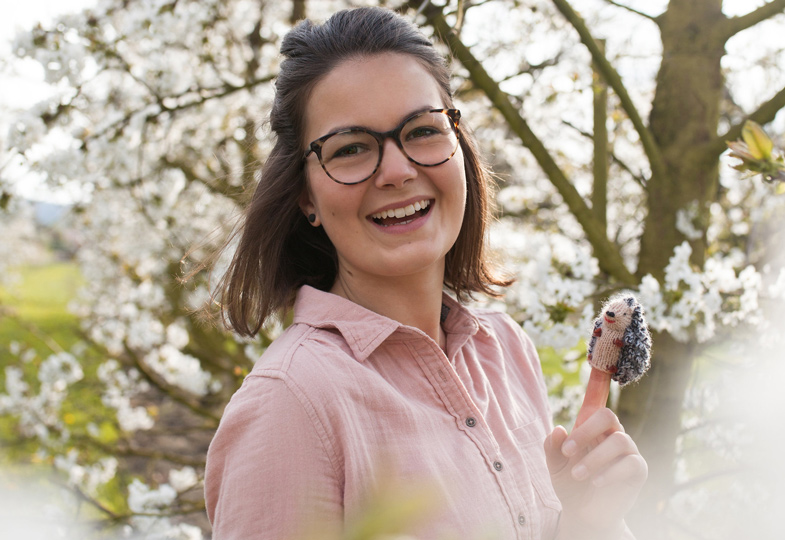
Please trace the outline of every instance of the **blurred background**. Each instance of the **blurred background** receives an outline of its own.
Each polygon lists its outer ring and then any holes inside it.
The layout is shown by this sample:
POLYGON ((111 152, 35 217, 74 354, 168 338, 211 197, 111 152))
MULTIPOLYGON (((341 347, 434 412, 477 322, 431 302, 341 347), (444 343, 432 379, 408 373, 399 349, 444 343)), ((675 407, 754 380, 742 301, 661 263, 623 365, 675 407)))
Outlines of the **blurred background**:
MULTIPOLYGON (((455 95, 465 124, 474 131, 498 180, 498 218, 490 237, 504 265, 517 279, 502 301, 475 300, 512 314, 539 346, 556 422, 570 426, 581 400, 586 376, 585 350, 592 319, 601 301, 620 289, 635 291, 644 305, 654 337, 653 367, 639 385, 612 392, 612 404, 649 463, 650 478, 629 522, 639 540, 783 538, 777 512, 785 502, 785 471, 778 451, 785 441, 780 414, 784 411, 785 277, 785 0, 291 0, 34 0, 5 5, 0 30, 0 536, 11 538, 211 538, 202 495, 205 453, 224 406, 281 326, 270 325, 254 340, 239 339, 209 321, 209 294, 223 265, 182 278, 220 250, 252 192, 272 142, 265 120, 272 99, 280 39, 302 17, 320 20, 344 6, 385 5, 416 22, 453 64, 455 95)), ((369 537, 392 533, 381 519, 369 537)))

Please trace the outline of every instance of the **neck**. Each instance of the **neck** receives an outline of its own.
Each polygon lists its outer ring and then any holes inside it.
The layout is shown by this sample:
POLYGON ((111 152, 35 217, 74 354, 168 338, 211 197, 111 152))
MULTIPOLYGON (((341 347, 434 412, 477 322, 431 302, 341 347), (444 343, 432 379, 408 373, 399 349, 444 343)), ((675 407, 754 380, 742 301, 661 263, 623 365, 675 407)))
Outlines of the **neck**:
POLYGON ((431 273, 425 276, 397 278, 384 277, 377 280, 355 279, 350 275, 339 271, 338 277, 330 292, 348 299, 374 312, 409 326, 417 328, 429 336, 444 349, 446 344, 444 334, 441 328, 441 318, 443 271, 431 273))

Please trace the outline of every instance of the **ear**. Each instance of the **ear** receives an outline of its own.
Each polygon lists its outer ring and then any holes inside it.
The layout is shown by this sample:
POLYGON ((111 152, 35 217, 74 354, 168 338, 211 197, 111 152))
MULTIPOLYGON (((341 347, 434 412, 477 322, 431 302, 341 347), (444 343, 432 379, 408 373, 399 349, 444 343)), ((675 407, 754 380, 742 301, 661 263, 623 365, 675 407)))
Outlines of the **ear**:
POLYGON ((319 216, 312 198, 308 184, 306 182, 306 186, 301 194, 298 203, 301 210, 312 226, 316 227, 320 226, 320 221, 319 216), (315 219, 309 217, 314 215, 315 219))

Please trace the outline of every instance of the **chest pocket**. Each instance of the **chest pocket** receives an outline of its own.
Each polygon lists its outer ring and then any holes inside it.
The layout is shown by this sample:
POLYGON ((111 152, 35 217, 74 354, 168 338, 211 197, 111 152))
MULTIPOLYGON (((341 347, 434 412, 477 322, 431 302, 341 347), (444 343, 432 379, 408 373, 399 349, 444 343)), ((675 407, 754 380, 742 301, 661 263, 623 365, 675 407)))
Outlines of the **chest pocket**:
POLYGON ((547 435, 541 422, 533 421, 521 427, 513 429, 512 433, 518 449, 522 457, 535 489, 543 505, 557 511, 561 511, 561 504, 554 491, 547 467, 543 445, 547 435))

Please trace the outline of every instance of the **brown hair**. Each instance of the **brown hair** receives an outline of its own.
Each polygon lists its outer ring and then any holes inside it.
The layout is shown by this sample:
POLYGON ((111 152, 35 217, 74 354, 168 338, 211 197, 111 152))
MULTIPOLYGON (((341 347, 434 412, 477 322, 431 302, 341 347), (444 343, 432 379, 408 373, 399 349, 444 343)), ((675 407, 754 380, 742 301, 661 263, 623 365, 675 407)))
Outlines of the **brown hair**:
MULTIPOLYGON (((277 138, 274 147, 263 166, 261 177, 239 230, 239 242, 229 267, 215 290, 225 322, 241 335, 254 336, 269 317, 279 315, 292 306, 296 291, 305 284, 321 290, 330 290, 337 276, 338 266, 335 249, 322 227, 311 227, 297 203, 306 188, 303 160, 304 111, 312 89, 330 70, 347 59, 387 52, 412 55, 432 74, 440 89, 446 107, 453 107, 449 70, 444 59, 415 25, 388 9, 371 7, 339 11, 319 26, 307 20, 300 23, 284 37, 281 48, 283 59, 275 86, 276 92, 270 116, 270 125, 277 138)), ((485 237, 490 215, 491 176, 481 160, 471 133, 462 124, 460 142, 464 156, 467 184, 467 205, 462 228, 455 244, 446 256, 444 285, 464 301, 474 292, 498 296, 493 287, 509 285, 509 281, 496 277, 487 259, 485 237)))

